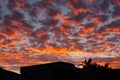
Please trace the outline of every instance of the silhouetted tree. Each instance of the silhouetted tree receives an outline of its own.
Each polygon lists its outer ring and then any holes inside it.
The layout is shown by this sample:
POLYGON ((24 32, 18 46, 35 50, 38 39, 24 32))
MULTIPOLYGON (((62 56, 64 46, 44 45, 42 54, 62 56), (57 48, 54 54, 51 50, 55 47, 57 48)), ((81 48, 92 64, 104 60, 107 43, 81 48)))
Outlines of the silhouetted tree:
POLYGON ((103 66, 106 68, 109 68, 109 63, 107 63, 103 66))
POLYGON ((85 61, 83 63, 83 67, 84 69, 95 68, 105 68, 110 69, 109 64, 110 63, 106 63, 104 66, 96 63, 92 63, 92 59, 91 58, 87 60, 85 58, 85 61))
POLYGON ((92 59, 91 58, 87 60, 85 58, 85 61, 83 63, 83 67, 87 67, 91 65, 92 59))

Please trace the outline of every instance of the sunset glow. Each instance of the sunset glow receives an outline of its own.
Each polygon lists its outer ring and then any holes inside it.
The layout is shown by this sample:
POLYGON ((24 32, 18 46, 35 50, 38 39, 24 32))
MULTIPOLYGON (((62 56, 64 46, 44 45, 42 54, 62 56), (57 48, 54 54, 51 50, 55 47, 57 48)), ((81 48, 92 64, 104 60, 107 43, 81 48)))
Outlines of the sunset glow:
POLYGON ((39 64, 43 64, 51 62, 62 61, 68 62, 77 65, 86 59, 91 58, 93 59, 93 62, 97 62, 104 65, 106 63, 110 63, 111 68, 120 68, 120 0, 0 0, 0 66, 6 69, 12 70, 16 70, 15 71, 19 69, 19 67, 39 64))

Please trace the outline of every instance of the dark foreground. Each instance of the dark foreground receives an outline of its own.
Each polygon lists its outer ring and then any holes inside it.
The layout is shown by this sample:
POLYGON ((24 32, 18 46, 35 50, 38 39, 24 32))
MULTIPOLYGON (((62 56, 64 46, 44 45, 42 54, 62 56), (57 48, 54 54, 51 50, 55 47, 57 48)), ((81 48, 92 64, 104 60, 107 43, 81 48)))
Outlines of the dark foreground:
POLYGON ((114 70, 112 69, 99 67, 98 69, 98 67, 90 66, 85 67, 82 69, 77 68, 72 64, 61 62, 55 62, 57 63, 52 63, 41 65, 32 66, 26 67, 22 67, 21 69, 21 73, 20 75, 9 71, 3 70, 5 69, 0 69, 0 80, 120 80, 120 69, 114 69, 114 70))

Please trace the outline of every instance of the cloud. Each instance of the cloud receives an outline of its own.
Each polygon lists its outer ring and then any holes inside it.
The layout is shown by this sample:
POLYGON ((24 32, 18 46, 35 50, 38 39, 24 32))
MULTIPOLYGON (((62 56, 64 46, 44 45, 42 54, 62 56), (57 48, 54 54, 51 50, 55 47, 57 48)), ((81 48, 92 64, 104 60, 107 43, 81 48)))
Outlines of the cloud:
MULTIPOLYGON (((63 61, 70 62, 74 64, 77 64, 86 58, 89 58, 86 56, 90 56, 100 63, 111 62, 112 68, 116 68, 120 67, 119 62, 120 61, 115 59, 120 57, 120 51, 119 47, 120 43, 119 41, 120 37, 119 38, 120 32, 120 21, 119 8, 120 10, 119 4, 119 0, 100 0, 102 1, 96 0, 48 0, 50 1, 42 0, 18 0, 20 1, 14 0, 1 0, 0 3, 0 16, 1 20, 0 21, 0 55, 1 65, 18 65, 18 67, 23 66, 38 64, 47 63, 45 62, 63 61), (12 62, 13 60, 17 61, 13 63, 12 62)), ((8 68, 11 69, 12 67, 8 68)))

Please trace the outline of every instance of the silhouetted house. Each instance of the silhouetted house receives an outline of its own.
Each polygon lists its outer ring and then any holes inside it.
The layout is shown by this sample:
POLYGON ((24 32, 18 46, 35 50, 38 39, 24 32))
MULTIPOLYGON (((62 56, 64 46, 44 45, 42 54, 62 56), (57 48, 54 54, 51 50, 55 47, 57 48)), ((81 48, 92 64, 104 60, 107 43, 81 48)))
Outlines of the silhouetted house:
POLYGON ((21 70, 21 74, 22 78, 24 78, 26 80, 79 80, 80 75, 79 74, 77 68, 72 64, 61 62, 54 62, 56 63, 51 63, 47 64, 39 65, 27 67, 22 67, 21 70))
POLYGON ((20 80, 20 75, 16 73, 2 69, 1 67, 0 70, 0 80, 20 80))

